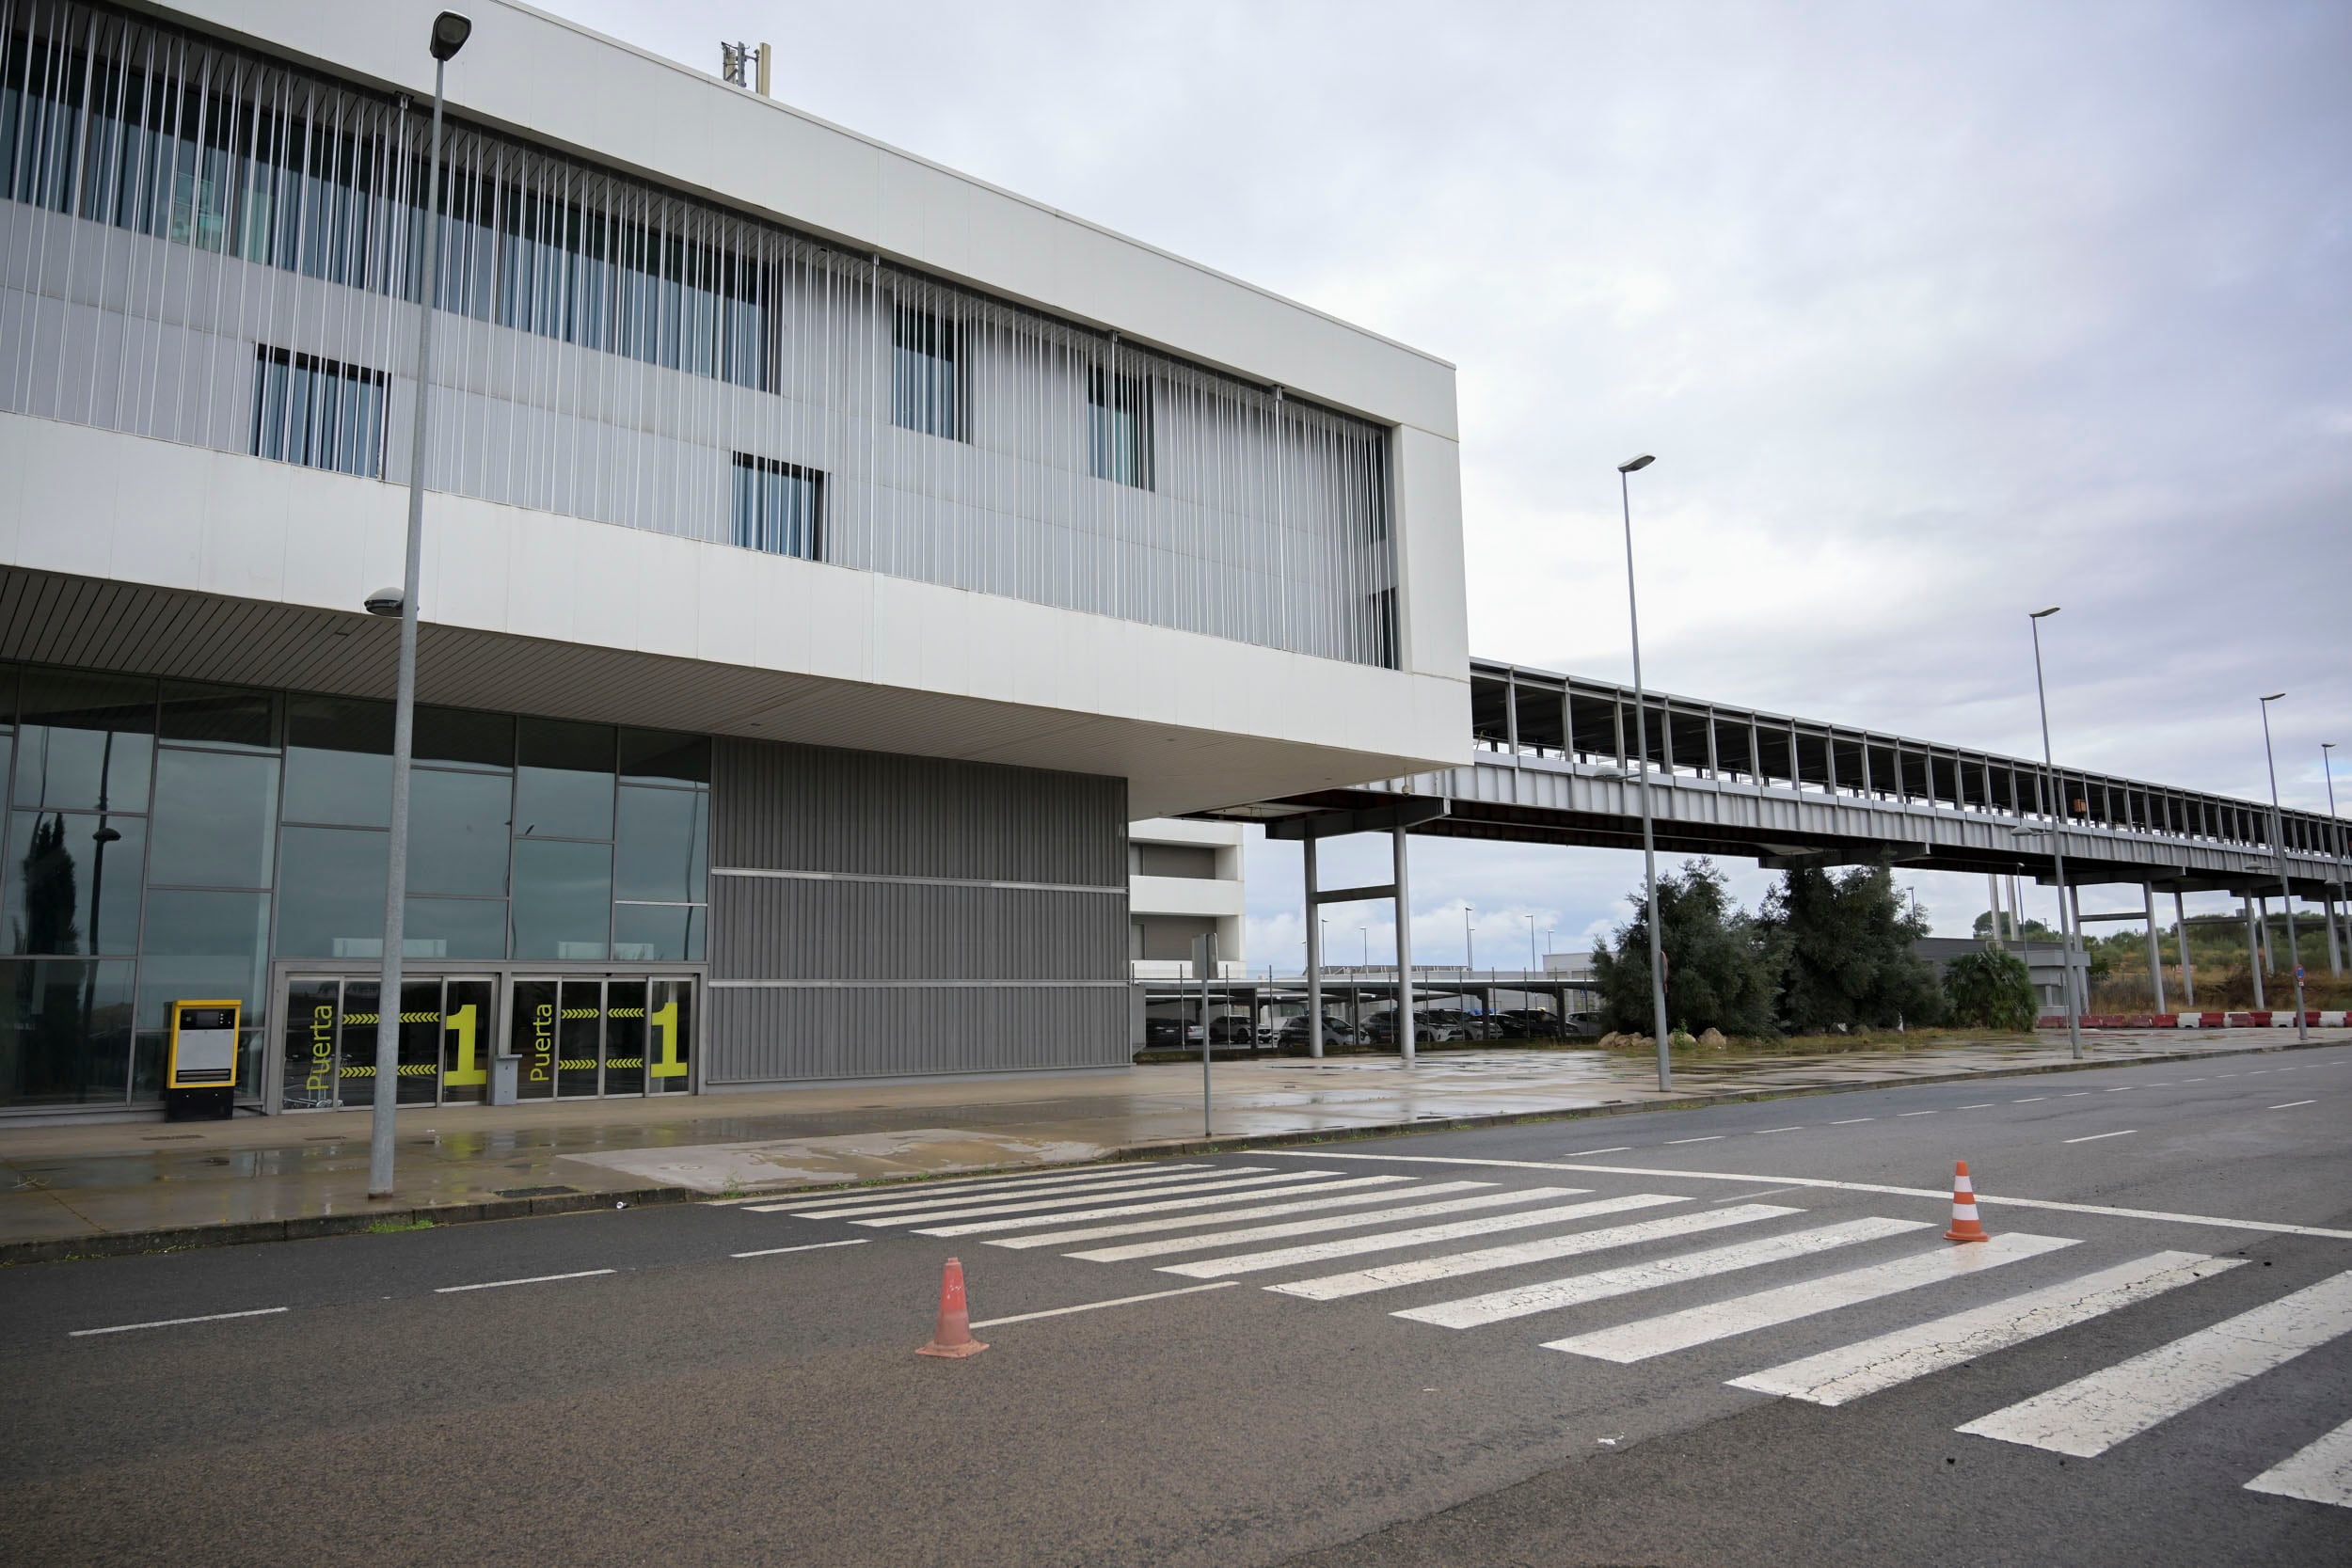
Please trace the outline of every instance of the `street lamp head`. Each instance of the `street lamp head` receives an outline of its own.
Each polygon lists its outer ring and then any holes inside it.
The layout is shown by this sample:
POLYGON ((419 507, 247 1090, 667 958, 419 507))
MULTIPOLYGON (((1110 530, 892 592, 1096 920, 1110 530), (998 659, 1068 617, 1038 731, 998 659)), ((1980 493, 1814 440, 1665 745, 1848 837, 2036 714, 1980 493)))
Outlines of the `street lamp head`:
POLYGON ((472 24, 469 17, 455 11, 441 11, 433 24, 430 44, 431 54, 437 61, 445 62, 452 58, 464 47, 469 37, 472 24))
POLYGON ((1623 474, 1638 471, 1651 465, 1656 460, 1654 454, 1640 454, 1618 466, 1618 471, 1623 474))
POLYGON ((2269 702, 2282 699, 2286 694, 2283 690, 2265 696, 2260 699, 2265 704, 2269 702))
POLYGON ((368 595, 363 604, 368 613, 381 617, 397 618, 403 613, 405 597, 403 589, 395 586, 377 590, 368 595))
POLYGON ((2039 620, 2058 613, 2061 607, 2056 605, 2029 613, 2029 619, 2039 620))

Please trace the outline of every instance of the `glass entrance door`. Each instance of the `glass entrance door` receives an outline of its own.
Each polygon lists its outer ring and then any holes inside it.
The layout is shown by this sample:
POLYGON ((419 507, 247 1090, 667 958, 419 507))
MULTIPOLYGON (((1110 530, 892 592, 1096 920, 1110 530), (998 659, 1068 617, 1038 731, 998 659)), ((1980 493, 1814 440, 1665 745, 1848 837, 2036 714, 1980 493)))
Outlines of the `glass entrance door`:
MULTIPOLYGON (((373 1104, 380 985, 375 979, 295 974, 289 982, 281 1071, 282 1105, 287 1110, 366 1107, 373 1104)), ((496 980, 486 975, 404 980, 398 1028, 396 1104, 477 1103, 487 1097, 487 1061, 496 1001, 496 980)))
POLYGON ((629 1096, 691 1090, 694 983, 691 979, 638 975, 567 975, 516 979, 508 1049, 519 1057, 519 1094, 525 1100, 629 1096))

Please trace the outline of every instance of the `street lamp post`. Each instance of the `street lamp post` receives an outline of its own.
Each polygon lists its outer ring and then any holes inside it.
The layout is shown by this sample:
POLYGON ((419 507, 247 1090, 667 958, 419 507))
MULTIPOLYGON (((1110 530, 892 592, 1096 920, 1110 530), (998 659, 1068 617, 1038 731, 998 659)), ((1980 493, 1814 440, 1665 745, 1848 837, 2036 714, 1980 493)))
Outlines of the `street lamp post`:
POLYGON ((2284 690, 2260 698, 2268 775, 2273 802, 2273 845, 2280 878, 2283 911, 2286 918, 2290 966, 2294 978, 2296 1031, 2299 1043, 2309 1041, 2304 986, 2293 902, 2293 897, 2270 732, 2266 714, 2269 703, 2284 698, 2284 690))
MULTIPOLYGON (((2330 859, 2335 863, 2337 895, 2328 911, 2328 927, 2331 974, 2341 974, 2344 960, 2339 943, 2339 909, 2345 906, 2345 876, 2340 829, 2337 825, 2337 811, 2332 785, 2332 752, 2335 742, 2322 742, 2323 768, 2326 778, 2331 833, 2330 859)), ((2352 908, 2344 908, 2344 914, 2347 924, 2344 931, 2344 946, 2352 948, 2352 908)))
POLYGON ((2062 852, 2063 811, 2056 779, 2047 714, 2046 694, 2039 640, 2039 621, 2058 613, 2061 607, 2053 606, 2029 613, 2034 651, 2038 700, 2044 750, 2046 802, 2052 816, 2051 842, 2059 908, 2060 954, 2059 958, 2060 987, 2065 1000, 2070 1053, 2074 1060, 2084 1057, 2072 959, 2074 942, 2062 852))
POLYGON ((1662 938, 1660 923, 1646 739, 1646 706, 1638 634, 1638 606, 1629 508, 1629 474, 1654 463, 1654 454, 1641 454, 1618 466, 1628 567, 1629 605, 1635 695, 1635 753, 1643 834, 1646 908, 1650 949, 1653 1024, 1661 1092, 1673 1088, 1665 1008, 1662 938))
POLYGON ((1474 928, 1470 920, 1473 908, 1466 903, 1464 907, 1466 950, 1465 975, 1474 971, 1474 928))
POLYGON ((1531 975, 1537 972, 1539 967, 1536 960, 1536 942, 1533 913, 1524 916, 1527 922, 1530 945, 1530 965, 1529 972, 1531 975))
POLYGON ((1368 927, 1359 927, 1359 936, 1361 940, 1360 970, 1369 972, 1369 940, 1368 927))
MULTIPOLYGON (((412 755, 423 505, 431 375, 432 328, 439 291, 443 216, 439 178, 446 63, 463 48, 470 33, 471 20, 454 11, 443 11, 434 21, 429 46, 437 69, 429 162, 426 172, 431 208, 427 273, 421 297, 404 581, 398 607, 400 624, 387 881, 371 1132, 369 1196, 377 1199, 392 1196, 411 759, 412 755)), ((370 610, 382 611, 386 595, 380 592, 370 600, 370 610)))

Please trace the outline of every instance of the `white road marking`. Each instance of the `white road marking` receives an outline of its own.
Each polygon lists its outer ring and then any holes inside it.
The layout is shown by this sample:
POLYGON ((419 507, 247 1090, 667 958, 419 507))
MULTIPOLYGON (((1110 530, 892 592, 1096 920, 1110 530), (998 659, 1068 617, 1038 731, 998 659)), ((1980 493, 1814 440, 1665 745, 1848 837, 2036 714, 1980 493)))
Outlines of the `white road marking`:
POLYGON ((1468 1328, 1674 1283, 1727 1273, 1929 1227, 1925 1223, 1870 1217, 1804 1231, 1670 1257, 1400 1311, 1391 1315, 1453 1328, 1468 1328))
POLYGON ((2123 1085, 2107 1089, 2104 1091, 2108 1093, 2124 1092, 2129 1092, 2140 1085, 2123 1085))
POLYGON ((861 1200, 844 1205, 785 1203, 756 1207, 755 1212, 787 1212, 798 1217, 835 1219, 924 1210, 941 1210, 968 1204, 1029 1202, 1067 1196, 1081 1199, 1103 1194, 1162 1187, 1189 1187, 1200 1182, 1266 1172, 1270 1167, 1216 1167, 1167 1175, 1099 1177, 1005 1190, 962 1191, 948 1194, 909 1193, 883 1197, 868 1194, 861 1200))
POLYGON ((89 1328, 69 1331, 69 1337, 87 1337, 182 1325, 192 1323, 249 1318, 284 1313, 291 1309, 285 1307, 271 1307, 89 1328))
POLYGON ((2074 1098, 2087 1096, 2093 1091, 2084 1090, 2086 1091, 2074 1091, 2058 1096, 2058 1098, 2074 1098))
POLYGON ((2079 1457, 2091 1457, 2352 1329, 2352 1274, 2346 1272, 1966 1424, 1957 1431, 2079 1457))
POLYGON ((1716 1134, 1671 1140, 1665 1140, 1668 1145, 1680 1145, 1709 1141, 1719 1141, 1725 1135, 1716 1134))
POLYGON ((1832 1126, 1853 1125, 1875 1120, 1875 1117, 1866 1117, 1834 1121, 1828 1124, 1832 1126))
POLYGON ((1918 1117, 1938 1114, 1936 1110, 1922 1110, 1897 1114, 1898 1118, 1911 1117, 1918 1117))
POLYGON ((2299 1107, 2316 1102, 2313 1099, 2284 1103, 2268 1107, 2273 1110, 2299 1107))
MULTIPOLYGON (((1182 1230, 1209 1222, 1207 1216, 1186 1214, 994 1239, 989 1244, 1005 1248, 1023 1249, 1063 1245, 1115 1237, 1182 1230)), ((1220 1212, 1214 1219, 1220 1223, 1395 1202, 1406 1193, 1394 1186, 1337 1196, 1319 1195, 1311 1197, 1220 1212)), ((1414 1198, 1489 1188, 1492 1183, 1464 1180, 1414 1184, 1414 1178, 1391 1178, 1387 1180, 1406 1182, 1414 1198)))
POLYGON ((1164 1193, 1187 1199, 1198 1194, 1222 1194, 1232 1190, 1274 1185, 1289 1186, 1338 1176, 1334 1171, 1311 1170, 1282 1172, 1185 1184, 1090 1192, 1008 1203, 985 1203, 973 1207, 930 1205, 912 1212, 898 1212, 868 1218, 851 1218, 850 1223, 864 1227, 912 1226, 952 1220, 974 1219, 1077 1208, 1087 1205, 1160 1197, 1164 1193))
POLYGON ((2186 1084, 2197 1084, 2206 1082, 2208 1079, 2201 1077, 2183 1081, 2186 1084))
POLYGON ((968 1326, 976 1330, 1157 1300, 1231 1287, 1238 1282, 1227 1280, 1206 1285, 1193 1286, 970 1323, 968 1326))
MULTIPOLYGON (((1270 1196, 1293 1196, 1302 1194, 1354 1190, 1363 1184, 1360 1180, 1313 1180, 1265 1191, 1185 1196, 1172 1198, 1152 1197, 1145 1202, 1115 1202, 1111 1206, 1039 1214, 1023 1214, 1009 1218, 977 1218, 951 1225, 936 1225, 937 1220, 957 1218, 956 1214, 906 1216, 855 1221, 860 1226, 907 1225, 919 1227, 914 1233, 930 1236, 958 1236, 1057 1226, 1073 1222, 1117 1218, 1212 1207, 1236 1201, 1251 1201, 1270 1196)), ((1320 1178, 1331 1173, 1306 1173, 1320 1178)), ((968 1212, 984 1214, 991 1211, 968 1212)))
POLYGON ((1795 1190, 1786 1185, 1738 1195, 1710 1201, 1709 1207, 1736 1203, 1795 1190))
POLYGON ((437 1288, 435 1293, 453 1293, 519 1285, 567 1280, 612 1275, 619 1271, 606 1268, 538 1276, 492 1281, 437 1288))
POLYGON ((1803 1130, 1804 1124, 1793 1124, 1787 1126, 1755 1131, 1749 1135, 1763 1135, 1788 1131, 1803 1130))
MULTIPOLYGON (((1069 1167, 1025 1175, 1009 1175, 934 1181, 906 1181, 846 1192, 832 1192, 799 1199, 798 1206, 811 1209, 906 1198, 919 1198, 946 1194, 961 1197, 975 1196, 973 1189, 1026 1189, 1047 1185, 1071 1185, 1093 1181, 1124 1180, 1142 1175, 1162 1175, 1183 1171, 1207 1172, 1230 1168, 1184 1164, 1136 1164, 1069 1167)), ((740 1199, 716 1200, 723 1204, 756 1203, 764 1198, 773 1202, 779 1195, 771 1193, 740 1199)), ((778 1208, 794 1207, 792 1202, 777 1203, 778 1208)))
MULTIPOLYGON (((1120 1261, 1220 1245, 1248 1243, 1435 1216, 1583 1194, 1583 1188, 1539 1187, 1365 1212, 1168 1238, 1073 1253, 1068 1256, 1090 1261, 1120 1261)), ((1217 1216, 1205 1216, 1202 1223, 1216 1223, 1217 1216)))
POLYGON ((1612 1146, 1612 1147, 1570 1152, 1562 1156, 1564 1158, 1574 1158, 1627 1151, 1633 1146, 1612 1146))
POLYGON ((1800 1209, 1756 1204, 1743 1209, 1699 1212, 1536 1241, 1374 1267, 1264 1287, 1271 1291, 1314 1300, 1333 1300, 1391 1288, 1460 1276, 1487 1270, 1551 1260, 1613 1247, 1661 1240, 1802 1212, 1800 1209))
POLYGON ((869 1243, 872 1238, 855 1238, 820 1243, 734 1253, 729 1257, 740 1259, 869 1243))
POLYGON ((2138 1130, 2122 1130, 2120 1131, 2062 1140, 2063 1144, 2071 1145, 2125 1135, 2132 1135, 2138 1130))
POLYGON ((2352 1507, 2352 1421, 2328 1433, 2245 1484, 2247 1489, 2343 1507, 2352 1507))
POLYGON ((2028 1340, 2238 1266, 2249 1260, 2168 1250, 1979 1307, 1900 1329, 1730 1381, 1730 1386, 1835 1406, 2028 1340))
POLYGON ((1237 1255, 1161 1267, 1159 1271, 1204 1279, 1326 1261, 1333 1259, 1446 1242, 1503 1231, 1560 1224, 1598 1215, 1688 1202, 1687 1198, 1659 1195, 1641 1194, 1538 1210, 1304 1244, 1264 1252, 1237 1255))
POLYGON ((2078 1243, 2071 1239, 2011 1233, 1966 1246, 1945 1246, 1870 1266, 1680 1310, 1547 1343, 1545 1348, 1622 1363, 1630 1363, 1941 1282, 1962 1275, 2019 1260, 2078 1243))
MULTIPOLYGON (((1949 1188, 1927 1189, 1769 1174, 1567 1164, 1559 1162, 1502 1161, 1463 1157, 1337 1153, 1318 1150, 1312 1158, 1539 1169, 1565 1173, 1770 1183, 1823 1190, 1862 1192, 1934 1200, 1939 1206, 1950 1203, 1949 1188)), ((2113 1217, 2196 1225, 2272 1234, 2287 1234, 2352 1241, 2352 1230, 1984 1194, 1976 1194, 1978 1203, 2113 1217)), ((1260 1150, 1258 1157, 1282 1157, 1284 1150, 1260 1150)))
POLYGON ((2010 1103, 2026 1103, 2036 1102, 2051 1098, 2047 1096, 2039 1096, 2035 1097, 2026 1097, 2011 1100, 2010 1103))
POLYGON ((1991 1108, 1994 1102, 1979 1102, 1975 1104, 1965 1105, 1957 1108, 1964 1110, 1969 1109, 1991 1108))

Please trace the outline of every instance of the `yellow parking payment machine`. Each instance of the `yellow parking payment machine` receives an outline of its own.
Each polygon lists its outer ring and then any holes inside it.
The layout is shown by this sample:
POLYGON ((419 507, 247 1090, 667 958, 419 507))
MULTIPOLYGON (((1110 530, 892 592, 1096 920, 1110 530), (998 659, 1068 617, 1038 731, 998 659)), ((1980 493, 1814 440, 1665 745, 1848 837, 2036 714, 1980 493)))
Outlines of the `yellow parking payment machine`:
POLYGON ((239 1054, 241 1003, 235 1000, 183 1000, 172 1003, 166 1099, 167 1119, 225 1119, 232 1116, 239 1054))

